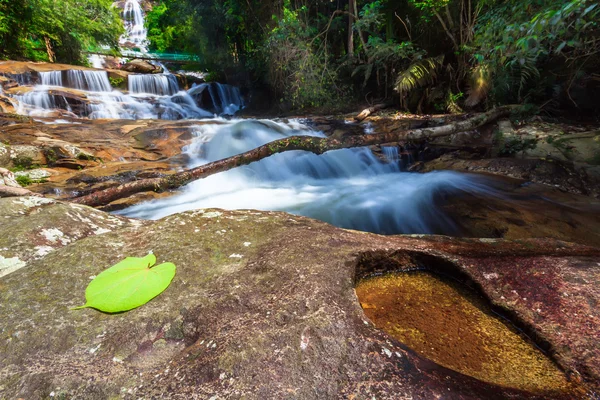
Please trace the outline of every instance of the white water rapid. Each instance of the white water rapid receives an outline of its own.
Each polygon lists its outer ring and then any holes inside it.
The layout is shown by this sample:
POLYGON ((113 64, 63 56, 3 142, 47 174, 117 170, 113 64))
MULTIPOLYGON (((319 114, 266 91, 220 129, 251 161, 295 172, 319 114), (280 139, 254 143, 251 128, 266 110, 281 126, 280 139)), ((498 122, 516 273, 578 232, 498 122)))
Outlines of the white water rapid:
MULTIPOLYGON (((454 223, 444 215, 436 205, 435 196, 463 191, 472 192, 490 191, 481 177, 453 172, 438 172, 423 174, 401 172, 398 163, 382 163, 366 148, 332 151, 320 156, 300 151, 278 154, 255 163, 201 179, 187 185, 181 193, 167 198, 140 204, 120 212, 126 216, 150 219, 156 219, 179 212, 201 208, 279 210, 319 219, 341 227, 381 233, 454 233, 454 223)), ((194 129, 195 141, 183 150, 190 158, 189 166, 192 167, 240 153, 277 139, 295 135, 323 136, 297 122, 281 123, 268 120, 244 120, 228 121, 219 120, 198 126, 194 129)))

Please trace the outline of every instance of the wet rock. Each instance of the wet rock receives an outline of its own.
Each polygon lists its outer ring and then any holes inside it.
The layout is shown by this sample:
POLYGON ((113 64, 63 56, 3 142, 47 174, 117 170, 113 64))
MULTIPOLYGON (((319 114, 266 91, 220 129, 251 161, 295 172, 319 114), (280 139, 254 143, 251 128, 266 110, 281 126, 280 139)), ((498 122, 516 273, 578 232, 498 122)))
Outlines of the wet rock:
POLYGON ((600 170, 594 165, 561 161, 551 158, 484 158, 474 157, 471 152, 454 152, 445 154, 418 167, 420 172, 429 172, 435 170, 453 170, 467 172, 477 172, 505 176, 548 185, 571 193, 587 195, 600 198, 600 170))
POLYGON ((22 168, 30 168, 37 165, 43 165, 46 163, 46 159, 43 153, 40 148, 34 146, 26 145, 14 145, 9 147, 10 162, 10 166, 22 168))
MULTIPOLYGON (((552 398, 561 394, 532 393, 486 383, 439 366, 407 349, 404 345, 373 326, 360 307, 354 291, 355 279, 377 272, 402 269, 428 268, 466 278, 480 286, 494 303, 551 348, 553 356, 571 375, 582 379, 574 384, 598 390, 600 380, 599 311, 593 305, 600 301, 599 250, 554 240, 494 241, 421 236, 387 237, 338 229, 321 222, 277 212, 200 210, 142 223, 127 220, 103 234, 70 241, 0 279, 0 335, 0 397, 25 398, 54 396, 93 398, 163 398, 226 397, 319 399, 326 398, 552 398), (108 315, 89 309, 74 311, 68 309, 83 303, 85 288, 91 277, 127 256, 142 256, 152 250, 160 261, 175 262, 178 272, 171 286, 158 297, 140 308, 122 314, 108 315)), ((0 199, 0 215, 7 215, 18 236, 60 243, 61 237, 54 231, 40 236, 40 221, 61 221, 61 232, 88 219, 110 216, 97 210, 60 203, 29 207, 0 199)), ((0 255, 6 259, 30 253, 39 243, 1 239, 0 255)))
POLYGON ((513 135, 515 134, 515 130, 511 121, 507 119, 503 119, 505 120, 500 120, 497 122, 498 128, 498 132, 503 135, 513 135))
POLYGON ((111 83, 119 83, 115 87, 121 90, 128 90, 128 82, 129 72, 123 70, 117 69, 108 69, 107 72, 109 79, 111 79, 111 83))
POLYGON ((122 65, 121 69, 128 72, 146 74, 160 73, 163 72, 162 67, 158 66, 152 64, 147 61, 138 59, 134 59, 134 60, 122 65))
POLYGON ((0 142, 0 167, 7 167, 11 166, 10 148, 7 144, 0 142))
POLYGON ((60 168, 64 168, 76 170, 80 170, 91 167, 94 167, 98 165, 98 162, 90 160, 82 159, 66 158, 62 158, 52 163, 52 166, 60 168))
POLYGON ((32 180, 43 180, 51 176, 53 174, 52 173, 45 169, 38 168, 38 169, 27 170, 23 171, 19 171, 15 172, 15 176, 25 176, 32 180))
POLYGON ((109 232, 124 226, 131 226, 129 220, 97 211, 87 207, 72 204, 56 202, 50 199, 32 197, 4 198, 0 203, 0 229, 3 233, 0 237, 0 256, 6 259, 16 259, 10 270, 0 270, 0 276, 16 270, 15 264, 21 268, 27 266, 30 261, 42 259, 48 254, 77 240, 90 236, 109 232))
POLYGON ((10 97, 5 96, 2 94, 0 94, 0 112, 7 113, 15 113, 16 109, 15 104, 10 97))
POLYGON ((0 87, 5 90, 8 89, 18 86, 18 83, 13 79, 12 78, 0 75, 0 87))
POLYGON ((0 186, 2 185, 12 187, 21 187, 18 183, 15 178, 15 174, 14 174, 10 171, 4 168, 0 168, 0 186))

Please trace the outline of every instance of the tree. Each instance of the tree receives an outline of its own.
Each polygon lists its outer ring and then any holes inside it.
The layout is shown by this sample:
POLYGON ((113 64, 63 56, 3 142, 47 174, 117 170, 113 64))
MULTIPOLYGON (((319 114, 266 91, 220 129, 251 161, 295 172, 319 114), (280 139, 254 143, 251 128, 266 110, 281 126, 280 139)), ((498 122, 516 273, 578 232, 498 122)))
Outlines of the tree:
POLYGON ((0 0, 0 55, 7 57, 42 59, 79 64, 86 62, 82 55, 82 51, 103 45, 107 45, 116 49, 118 45, 118 39, 124 30, 118 11, 109 0, 0 0), (46 50, 44 55, 34 52, 34 48, 43 46, 46 50))

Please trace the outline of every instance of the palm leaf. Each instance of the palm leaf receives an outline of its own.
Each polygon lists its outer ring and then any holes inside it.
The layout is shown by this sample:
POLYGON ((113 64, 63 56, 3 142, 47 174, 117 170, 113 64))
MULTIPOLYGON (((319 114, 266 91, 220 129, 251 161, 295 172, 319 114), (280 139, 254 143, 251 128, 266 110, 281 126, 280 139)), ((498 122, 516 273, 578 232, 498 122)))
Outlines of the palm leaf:
POLYGON ((402 94, 407 93, 417 88, 433 84, 437 77, 439 69, 443 66, 443 55, 433 58, 427 58, 422 60, 418 60, 414 62, 404 71, 397 78, 395 86, 396 91, 402 94))

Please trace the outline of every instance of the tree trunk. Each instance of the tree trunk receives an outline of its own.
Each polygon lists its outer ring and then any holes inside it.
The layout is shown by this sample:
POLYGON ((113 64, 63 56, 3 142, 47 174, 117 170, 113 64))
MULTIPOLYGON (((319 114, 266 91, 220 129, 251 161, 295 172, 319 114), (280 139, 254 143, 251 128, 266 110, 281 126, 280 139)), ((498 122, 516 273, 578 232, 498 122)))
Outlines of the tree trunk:
POLYGON ((72 202, 92 206, 101 206, 136 193, 148 191, 163 191, 176 189, 198 179, 257 161, 278 153, 296 150, 301 150, 318 154, 337 149, 362 147, 393 142, 416 142, 425 141, 438 137, 475 129, 500 117, 507 115, 514 110, 516 106, 503 106, 475 116, 463 121, 437 127, 348 137, 340 139, 300 136, 296 136, 277 140, 241 154, 200 166, 165 177, 139 180, 103 190, 81 197, 71 199, 72 202))
POLYGON ((45 36, 44 39, 47 53, 49 60, 51 63, 55 62, 55 54, 52 48, 51 42, 49 37, 45 36))
POLYGON ((349 57, 353 57, 354 51, 354 35, 353 31, 354 17, 353 13, 354 11, 356 0, 349 0, 348 26, 347 46, 348 48, 347 52, 349 57))

